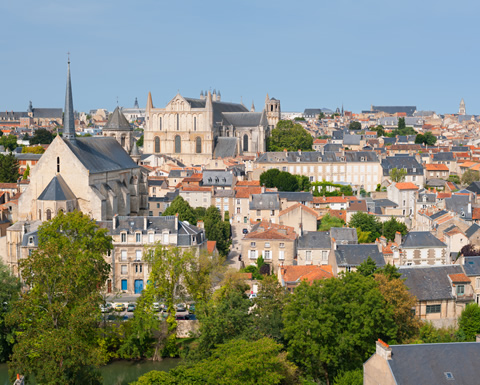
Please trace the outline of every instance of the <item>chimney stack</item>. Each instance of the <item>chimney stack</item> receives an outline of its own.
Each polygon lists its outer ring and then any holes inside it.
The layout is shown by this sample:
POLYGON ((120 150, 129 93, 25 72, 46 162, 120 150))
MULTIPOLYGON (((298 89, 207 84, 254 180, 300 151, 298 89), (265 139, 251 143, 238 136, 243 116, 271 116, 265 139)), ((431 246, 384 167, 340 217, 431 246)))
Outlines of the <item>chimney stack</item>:
POLYGON ((392 351, 391 347, 380 339, 376 342, 376 353, 386 360, 391 360, 392 358, 392 351))

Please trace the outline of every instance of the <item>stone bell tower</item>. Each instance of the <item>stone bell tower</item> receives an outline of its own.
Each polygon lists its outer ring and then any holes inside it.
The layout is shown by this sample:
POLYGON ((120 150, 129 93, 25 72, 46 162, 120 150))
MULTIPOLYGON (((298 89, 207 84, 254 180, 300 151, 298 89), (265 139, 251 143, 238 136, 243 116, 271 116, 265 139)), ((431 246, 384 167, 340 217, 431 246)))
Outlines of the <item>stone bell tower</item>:
POLYGON ((281 115, 280 102, 281 101, 274 98, 269 98, 268 92, 265 101, 265 108, 268 122, 269 126, 276 127, 277 123, 281 120, 281 115))

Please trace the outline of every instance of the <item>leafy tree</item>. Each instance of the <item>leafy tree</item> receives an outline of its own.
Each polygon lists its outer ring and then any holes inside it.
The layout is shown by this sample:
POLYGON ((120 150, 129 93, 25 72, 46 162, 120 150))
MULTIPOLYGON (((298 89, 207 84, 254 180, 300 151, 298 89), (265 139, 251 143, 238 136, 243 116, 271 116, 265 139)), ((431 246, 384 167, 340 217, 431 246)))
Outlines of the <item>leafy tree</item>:
POLYGON ((358 230, 357 228, 357 235, 358 243, 362 244, 365 243, 370 243, 371 241, 371 235, 370 237, 371 232, 367 232, 361 231, 360 227, 358 230))
POLYGON ((0 362, 6 362, 12 351, 14 336, 14 332, 11 327, 5 324, 5 318, 8 312, 13 311, 16 306, 15 304, 19 297, 20 291, 20 282, 18 278, 12 275, 8 267, 0 260, 0 283, 1 281, 0 290, 0 362))
POLYGON ((388 263, 382 267, 377 269, 376 272, 378 274, 382 274, 390 280, 392 279, 396 279, 401 277, 401 273, 399 273, 398 269, 396 266, 392 265, 388 263))
POLYGON ((349 129, 352 130, 360 130, 362 127, 360 122, 356 121, 352 121, 349 125, 349 129))
POLYGON ((415 342, 422 343, 438 343, 457 342, 456 333, 455 329, 453 327, 447 328, 435 328, 431 322, 424 322, 420 328, 419 335, 419 339, 415 342))
POLYGON ((0 145, 3 145, 5 149, 7 149, 11 151, 13 151, 18 147, 17 142, 17 137, 14 135, 10 135, 6 136, 4 135, 0 137, 0 145))
POLYGON ((325 379, 327 384, 342 371, 354 370, 362 366, 363 362, 374 352, 375 347, 372 342, 379 338, 385 341, 389 341, 396 336, 397 329, 393 319, 393 308, 388 305, 380 292, 374 279, 366 277, 359 273, 347 273, 340 277, 310 283, 304 282, 297 286, 291 299, 284 308, 284 335, 290 357, 305 373, 317 381, 325 379))
POLYGON ((406 226, 405 224, 398 221, 393 217, 391 219, 383 223, 383 234, 388 240, 392 241, 396 238, 395 237, 396 232, 401 232, 402 236, 406 235, 408 231, 406 226))
POLYGON ((369 256, 368 256, 367 260, 366 260, 359 265, 357 269, 357 272, 366 277, 372 277, 373 275, 377 270, 376 262, 369 256))
POLYGON ((28 147, 23 147, 22 149, 22 153, 29 153, 38 154, 42 154, 46 151, 45 150, 42 146, 32 146, 28 147))
POLYGON ((265 186, 270 188, 272 187, 276 187, 276 179, 280 173, 280 170, 276 169, 275 167, 264 172, 260 175, 260 185, 265 186))
POLYGON ((453 183, 459 184, 461 183, 460 178, 458 175, 454 175, 453 174, 449 175, 449 176, 447 180, 450 182, 454 182, 453 183))
POLYGON ((184 200, 179 194, 173 201, 169 207, 163 212, 162 216, 173 216, 178 213, 179 217, 178 217, 180 221, 186 221, 194 225, 198 222, 195 213, 195 212, 189 204, 189 203, 184 200))
POLYGON ((277 127, 273 129, 267 143, 267 147, 269 152, 282 151, 286 149, 289 151, 295 151, 299 150, 308 151, 312 151, 313 138, 300 124, 296 124, 289 120, 282 120, 277 123, 277 127))
POLYGON ((9 314, 8 322, 17 328, 16 336, 17 340, 9 366, 14 373, 33 374, 39 383, 58 384, 101 384, 101 379, 96 368, 104 362, 97 340, 97 325, 100 314, 99 306, 103 301, 101 292, 109 273, 110 267, 103 257, 112 247, 112 240, 105 229, 99 229, 96 223, 81 212, 76 211, 65 214, 59 212, 53 220, 46 222, 39 227, 38 233, 39 247, 29 258, 20 260, 20 270, 24 282, 30 289, 15 306, 15 311, 9 314))
POLYGON ((207 239, 217 242, 217 248, 220 254, 225 257, 228 253, 231 242, 231 226, 229 222, 222 219, 220 212, 215 206, 210 206, 206 211, 204 219, 205 234, 207 239))
POLYGON ((480 333, 480 307, 476 302, 467 304, 460 317, 458 321, 459 329, 465 337, 466 341, 476 341, 476 335, 480 333))
POLYGON ((480 178, 480 174, 478 171, 474 170, 469 170, 465 171, 462 177, 462 183, 465 185, 469 185, 474 182, 479 180, 480 178))
POLYGON ((379 220, 376 216, 361 212, 356 212, 351 218, 349 225, 349 227, 352 227, 364 232, 369 232, 368 242, 375 242, 376 238, 380 237, 382 229, 382 225, 379 220))
POLYGON ((311 186, 309 178, 307 176, 299 175, 295 175, 295 176, 297 180, 297 191, 310 191, 310 188, 311 186))
POLYGON ((331 182, 325 181, 320 182, 312 182, 310 186, 314 186, 313 193, 314 196, 341 196, 342 194, 346 196, 352 196, 353 194, 352 187, 349 185, 336 184, 331 182), (332 189, 332 188, 336 189, 332 191, 327 191, 332 189))
POLYGON ((325 114, 322 112, 321 111, 317 118, 319 120, 324 119, 325 118, 325 114))
POLYGON ((389 175, 392 182, 396 182, 396 183, 404 181, 407 174, 407 173, 406 169, 400 169, 394 168, 390 171, 389 175))
POLYGON ((383 126, 381 125, 376 126, 378 127, 371 128, 371 130, 376 132, 377 133, 377 137, 380 137, 385 136, 385 131, 383 126))
POLYGON ((139 147, 143 147, 144 141, 144 135, 143 135, 136 141, 136 145, 139 147))
POLYGON ((202 207, 196 207, 195 209, 194 207, 194 212, 197 219, 197 221, 202 220, 203 221, 206 214, 206 208, 202 207))
POLYGON ((355 369, 357 370, 346 371, 341 373, 335 377, 333 384, 336 385, 363 385, 363 370, 361 369, 355 369))
POLYGON ((23 178, 23 180, 27 180, 30 174, 30 167, 28 163, 27 166, 23 174, 22 180, 23 178))
MULTIPOLYGON (((300 191, 297 176, 293 175, 288 172, 284 171, 280 171, 277 169, 271 169, 264 172, 260 175, 260 184, 264 186, 269 188, 276 187, 280 191, 300 191)), ((308 181, 304 182, 302 178, 302 184, 308 181)))
POLYGON ((30 140, 30 145, 41 144, 49 144, 53 142, 54 136, 49 130, 42 128, 38 128, 40 129, 35 130, 34 134, 30 140))
POLYGON ((294 121, 305 121, 305 118, 303 117, 296 117, 295 116, 294 121))
POLYGON ((478 256, 480 253, 480 252, 473 244, 469 243, 461 248, 460 253, 460 255, 467 256, 478 256))
POLYGON ((418 144, 423 144, 432 146, 436 143, 437 139, 431 132, 427 132, 424 134, 418 134, 415 139, 415 143, 418 144))
POLYGON ((333 227, 343 227, 345 223, 343 220, 337 217, 331 215, 327 213, 326 215, 322 217, 320 224, 318 228, 318 231, 328 231, 333 227))
POLYGON ((19 165, 18 161, 15 156, 11 153, 6 155, 0 154, 0 183, 16 183, 19 177, 19 165))
POLYGON ((398 130, 401 131, 406 129, 405 118, 402 117, 398 119, 398 130))

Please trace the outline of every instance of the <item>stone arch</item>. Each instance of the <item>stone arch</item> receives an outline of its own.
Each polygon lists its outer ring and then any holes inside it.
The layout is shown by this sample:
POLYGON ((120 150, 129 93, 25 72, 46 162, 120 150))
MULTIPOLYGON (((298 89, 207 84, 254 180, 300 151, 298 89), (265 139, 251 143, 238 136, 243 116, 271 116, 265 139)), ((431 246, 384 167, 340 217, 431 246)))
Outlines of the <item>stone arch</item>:
POLYGON ((154 140, 154 151, 155 153, 159 153, 160 151, 160 139, 157 135, 154 140))
POLYGON ((175 153, 181 153, 181 139, 180 135, 176 135, 175 138, 175 153))
POLYGON ((196 137, 195 144, 195 151, 197 154, 202 152, 202 142, 200 137, 196 137))
POLYGON ((162 128, 162 117, 160 116, 158 117, 159 125, 159 129, 161 132, 162 128))
POLYGON ((50 209, 47 209, 46 212, 46 219, 47 221, 52 219, 52 213, 50 209))
POLYGON ((121 136, 121 146, 124 147, 125 147, 126 137, 125 133, 124 135, 123 133, 121 136))
POLYGON ((247 134, 244 134, 243 139, 243 151, 248 152, 248 145, 249 139, 247 134))

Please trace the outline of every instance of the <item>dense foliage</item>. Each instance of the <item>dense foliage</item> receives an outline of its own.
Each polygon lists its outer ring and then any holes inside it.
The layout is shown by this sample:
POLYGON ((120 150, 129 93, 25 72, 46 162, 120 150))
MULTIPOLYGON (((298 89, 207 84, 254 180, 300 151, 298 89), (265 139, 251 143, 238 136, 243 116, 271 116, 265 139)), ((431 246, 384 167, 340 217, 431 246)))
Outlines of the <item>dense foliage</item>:
POLYGON ((14 153, 10 153, 6 155, 0 154, 0 183, 16 183, 19 177, 19 164, 17 158, 12 154, 14 153))
POLYGON ((435 145, 437 139, 431 132, 427 132, 424 134, 418 134, 415 139, 415 143, 418 144, 430 145, 431 146, 435 145))
POLYGON ((162 214, 164 216, 173 216, 177 214, 180 221, 186 221, 196 226, 197 220, 195 212, 191 206, 179 195, 173 200, 173 201, 170 205, 162 214))
POLYGON ((318 231, 328 231, 333 227, 343 227, 345 223, 343 220, 337 217, 331 215, 327 213, 322 218, 320 223, 318 227, 318 231))
POLYGON ((394 168, 390 171, 389 175, 392 182, 396 182, 396 183, 404 181, 407 174, 407 173, 406 169, 400 169, 394 168))
POLYGON ((313 137, 299 124, 289 120, 282 120, 277 123, 277 127, 273 129, 270 136, 267 141, 267 151, 271 152, 288 150, 286 151, 296 151, 300 150, 307 151, 312 151, 313 137))
POLYGON ((50 131, 44 128, 40 128, 36 130, 35 130, 34 134, 30 139, 30 145, 41 144, 49 144, 53 142, 54 136, 50 131))
POLYGON ((14 332, 11 327, 5 323, 5 318, 8 313, 15 308, 15 302, 18 300, 20 292, 20 282, 18 278, 12 275, 8 267, 0 260, 0 337, 0 362, 6 362, 10 354, 11 354, 14 340, 14 332))

